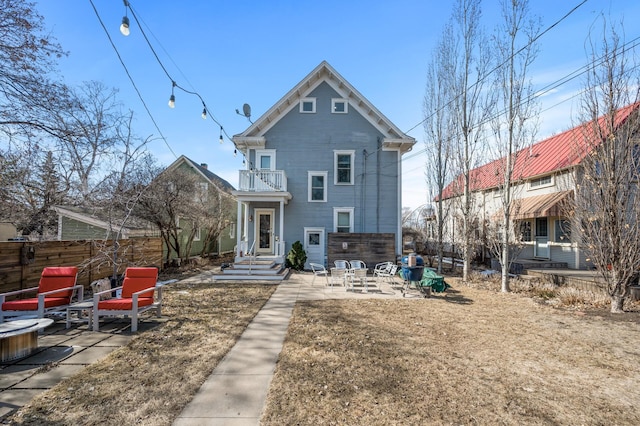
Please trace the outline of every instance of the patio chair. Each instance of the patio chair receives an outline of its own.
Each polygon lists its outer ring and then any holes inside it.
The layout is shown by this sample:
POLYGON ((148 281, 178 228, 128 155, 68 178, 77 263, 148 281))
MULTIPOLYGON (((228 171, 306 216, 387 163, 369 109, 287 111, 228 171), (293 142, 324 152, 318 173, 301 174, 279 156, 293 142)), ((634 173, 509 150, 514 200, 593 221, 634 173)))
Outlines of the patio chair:
POLYGON ((398 266, 393 262, 382 262, 375 266, 373 274, 377 281, 381 280, 389 282, 392 287, 394 283, 394 279, 396 275, 398 266))
POLYGON ((326 281, 327 285, 329 285, 329 281, 328 277, 329 273, 324 266, 316 263, 309 263, 310 266, 312 270, 314 276, 312 282, 312 287, 317 276, 324 276, 326 281))
POLYGON ((149 310, 155 310, 158 317, 161 317, 162 297, 162 286, 157 286, 158 269, 154 267, 130 267, 126 269, 123 284, 122 286, 93 294, 93 331, 99 331, 99 318, 109 316, 131 316, 131 331, 136 332, 138 328, 138 315, 149 310), (101 295, 110 292, 120 290, 122 294, 118 297, 101 300, 101 295))
POLYGON ((76 284, 78 271, 78 267, 45 267, 42 272, 38 287, 34 287, 0 294, 0 323, 8 317, 27 316, 34 316, 38 318, 42 318, 49 313, 63 311, 70 305, 73 297, 77 294, 78 301, 83 301, 83 286, 76 284), (36 297, 17 299, 6 301, 7 296, 13 297, 34 292, 36 293, 36 297))

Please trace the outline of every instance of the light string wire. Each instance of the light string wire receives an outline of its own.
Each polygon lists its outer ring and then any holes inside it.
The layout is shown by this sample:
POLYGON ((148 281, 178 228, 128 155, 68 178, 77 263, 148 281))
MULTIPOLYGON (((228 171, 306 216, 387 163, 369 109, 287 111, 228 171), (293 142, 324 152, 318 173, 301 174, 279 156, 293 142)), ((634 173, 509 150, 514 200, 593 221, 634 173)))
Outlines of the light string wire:
POLYGON ((164 143, 175 158, 178 158, 162 132, 158 124, 150 110, 135 82, 113 41, 95 5, 92 0, 89 1, 104 31, 124 70, 146 111, 164 143))
POLYGON ((198 92, 189 90, 178 84, 168 71, 164 64, 162 62, 150 41, 139 20, 137 14, 133 8, 130 1, 126 1, 125 5, 130 11, 139 28, 142 35, 156 60, 165 74, 171 82, 173 87, 177 88, 186 93, 197 96, 201 102, 204 109, 214 122, 220 127, 221 133, 225 135, 230 142, 234 143, 234 148, 238 149, 232 139, 227 133, 223 126, 215 117, 213 113, 211 113, 202 97, 198 92))

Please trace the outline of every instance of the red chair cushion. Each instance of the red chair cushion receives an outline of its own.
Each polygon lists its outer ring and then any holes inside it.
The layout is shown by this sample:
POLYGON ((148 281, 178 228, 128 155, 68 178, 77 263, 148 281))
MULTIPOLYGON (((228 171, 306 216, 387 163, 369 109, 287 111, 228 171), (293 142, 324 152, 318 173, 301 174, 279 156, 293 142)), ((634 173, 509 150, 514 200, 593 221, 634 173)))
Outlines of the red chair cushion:
MULTIPOLYGON (((78 271, 78 267, 45 267, 43 270, 39 284, 38 293, 42 293, 58 289, 70 287, 74 286, 76 283, 76 279, 78 271)), ((70 301, 73 291, 69 290, 70 291, 53 294, 57 298, 66 298, 70 301)))
MULTIPOLYGON (((132 310, 133 304, 132 298, 118 298, 114 299, 99 301, 98 306, 98 310, 132 310)), ((154 302, 152 298, 138 298, 138 306, 141 307, 150 305, 154 302)))
MULTIPOLYGON (((6 302, 2 304, 2 311, 38 311, 38 298, 28 298, 30 299, 15 300, 6 302)), ((69 303, 69 299, 65 297, 46 297, 44 301, 45 308, 66 305, 69 303)))
POLYGON ((132 268, 126 268, 122 292, 122 298, 131 298, 134 293, 149 288, 150 291, 139 295, 139 298, 149 298, 153 299, 153 297, 158 275, 158 268, 132 268))

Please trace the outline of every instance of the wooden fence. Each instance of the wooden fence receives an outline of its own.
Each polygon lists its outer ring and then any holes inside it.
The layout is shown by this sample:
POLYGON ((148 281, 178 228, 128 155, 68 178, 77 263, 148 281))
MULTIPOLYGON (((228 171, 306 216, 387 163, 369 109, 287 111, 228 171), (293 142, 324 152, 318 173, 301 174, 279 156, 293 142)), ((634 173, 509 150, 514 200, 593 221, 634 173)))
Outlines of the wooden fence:
MULTIPOLYGON (((112 240, 103 241, 97 240, 80 240, 74 241, 12 242, 0 242, 0 292, 4 292, 33 287, 37 286, 43 268, 49 266, 79 266, 78 283, 88 288, 92 281, 113 275, 113 257, 114 245, 112 240)), ((160 238, 135 238, 118 241, 117 259, 119 264, 118 273, 122 273, 127 266, 162 266, 162 242, 160 238)))
POLYGON ((367 267, 370 269, 374 268, 376 263, 388 261, 396 261, 396 235, 391 233, 329 233, 327 247, 327 261, 329 267, 333 267, 335 260, 361 260, 366 263, 367 267))

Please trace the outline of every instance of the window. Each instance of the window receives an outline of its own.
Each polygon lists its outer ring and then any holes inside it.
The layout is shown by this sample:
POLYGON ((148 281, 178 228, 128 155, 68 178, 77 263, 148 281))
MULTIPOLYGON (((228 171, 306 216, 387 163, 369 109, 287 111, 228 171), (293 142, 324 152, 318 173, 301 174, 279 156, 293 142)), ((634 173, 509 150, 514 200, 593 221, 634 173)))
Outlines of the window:
POLYGON ((521 241, 532 241, 531 225, 531 221, 523 221, 519 222, 519 229, 520 237, 521 241))
POLYGON ((535 233, 536 237, 547 237, 548 235, 548 221, 546 217, 542 217, 544 218, 536 218, 536 226, 535 233))
POLYGON ((195 222, 193 225, 195 228, 193 241, 200 241, 201 239, 201 228, 196 226, 198 225, 195 222))
POLYGON ((327 200, 326 182, 328 173, 326 172, 308 171, 308 202, 326 202, 327 200))
POLYGON ((334 151, 335 179, 334 183, 337 185, 341 184, 348 185, 353 185, 354 182, 353 177, 353 167, 354 161, 355 151, 334 151))
POLYGON ((347 233, 353 232, 353 218, 354 208, 334 208, 334 232, 347 233))
POLYGON ((332 98, 331 111, 333 113, 340 114, 344 114, 348 113, 348 102, 346 99, 338 98, 332 98))
POLYGON ((194 196, 196 202, 207 202, 208 200, 208 183, 206 182, 202 182, 198 183, 198 188, 196 193, 194 196))
POLYGON ((235 231, 236 225, 235 223, 231 223, 229 227, 229 237, 232 238, 235 236, 235 231))
POLYGON ((561 243, 571 243, 571 228, 570 221, 565 219, 556 219, 555 222, 555 241, 561 243))
POLYGON ((547 176, 545 176, 540 178, 531 180, 529 183, 529 188, 531 189, 545 186, 549 186, 553 184, 553 180, 551 175, 547 176))
POLYGON ((275 150, 256 150, 256 156, 257 168, 260 170, 275 170, 275 150))
POLYGON ((302 113, 315 113, 316 111, 316 99, 314 98, 303 98, 300 102, 300 107, 299 112, 302 113))

